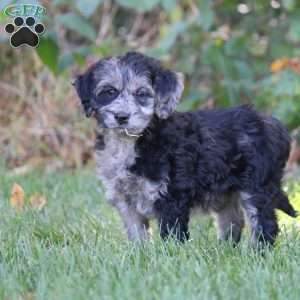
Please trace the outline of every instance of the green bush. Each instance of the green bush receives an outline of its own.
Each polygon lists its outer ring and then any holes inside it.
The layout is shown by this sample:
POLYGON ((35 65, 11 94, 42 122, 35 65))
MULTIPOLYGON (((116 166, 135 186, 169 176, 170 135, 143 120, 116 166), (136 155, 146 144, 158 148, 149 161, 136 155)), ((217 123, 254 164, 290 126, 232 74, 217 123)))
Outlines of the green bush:
MULTIPOLYGON (((44 125, 50 127, 55 123, 57 134, 49 135, 46 131, 42 133, 49 146, 47 151, 41 147, 39 153, 48 153, 63 135, 63 142, 81 139, 82 133, 73 129, 68 131, 64 130, 66 122, 70 125, 78 120, 82 125, 83 121, 79 116, 79 110, 75 103, 76 97, 70 85, 73 76, 83 70, 90 64, 105 56, 121 54, 128 50, 137 50, 160 59, 168 66, 185 73, 185 88, 183 100, 177 109, 183 111, 201 107, 225 106, 249 103, 276 116, 284 122, 291 130, 300 126, 300 46, 300 3, 295 0, 266 0, 254 1, 214 0, 77 0, 29 1, 25 3, 37 3, 47 7, 47 15, 41 20, 46 26, 46 30, 41 38, 39 47, 34 50, 24 46, 17 50, 10 47, 7 34, 0 30, 0 89, 4 87, 5 93, 1 93, 0 106, 4 108, 3 115, 10 121, 0 122, 0 128, 9 124, 10 128, 18 126, 27 128, 46 120, 42 116, 42 111, 50 111, 56 119, 47 121, 44 125), (19 100, 19 111, 12 107, 11 99, 19 100), (22 111, 24 105, 35 113, 25 115, 22 111), (70 105, 69 110, 59 111, 59 106, 70 105), (54 101, 63 102, 59 105, 51 105, 54 101), (42 109, 39 113, 35 103, 42 109)), ((24 161, 20 157, 33 157, 37 143, 29 143, 30 151, 21 149, 19 140, 12 142, 14 135, 0 129, 1 136, 8 136, 9 143, 5 145, 7 156, 4 160, 15 161, 24 161)), ((0 9, 11 3, 25 1, 15 1, 1 0, 0 9)), ((3 14, 0 18, 0 27, 9 21, 3 14)), ((24 140, 32 141, 31 133, 22 136, 24 140)), ((85 149, 82 157, 89 153, 89 149, 85 149)), ((36 136, 36 140, 41 140, 40 136, 36 136)), ((74 150, 72 142, 69 147, 74 150)))
MULTIPOLYGON (((251 103, 269 110, 285 121, 291 129, 300 125, 300 104, 299 97, 300 93, 299 76, 300 67, 291 69, 287 66, 271 74, 270 64, 275 60, 285 57, 291 59, 299 56, 300 28, 300 5, 295 0, 271 1, 247 1, 243 2, 228 0, 219 1, 201 0, 187 1, 165 0, 120 0, 114 1, 92 0, 87 1, 81 0, 72 1, 62 0, 49 1, 39 1, 47 7, 47 15, 43 21, 47 24, 47 31, 36 51, 43 63, 58 76, 74 64, 84 65, 87 57, 93 56, 100 57, 111 54, 117 54, 129 49, 137 49, 160 58, 186 74, 185 100, 179 108, 185 110, 202 105, 220 105, 224 106, 242 103, 251 103)), ((9 3, 17 1, 3 1, 9 3)))

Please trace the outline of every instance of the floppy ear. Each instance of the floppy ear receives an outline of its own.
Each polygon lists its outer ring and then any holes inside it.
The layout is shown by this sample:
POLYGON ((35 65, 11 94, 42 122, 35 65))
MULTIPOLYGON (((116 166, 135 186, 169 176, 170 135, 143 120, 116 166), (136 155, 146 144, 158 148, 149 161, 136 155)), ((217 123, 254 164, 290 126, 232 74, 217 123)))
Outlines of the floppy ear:
POLYGON ((93 111, 91 104, 92 92, 93 81, 92 72, 88 71, 82 75, 78 76, 73 84, 74 85, 78 95, 80 99, 86 115, 88 117, 90 117, 93 111))
POLYGON ((175 72, 161 68, 159 68, 156 73, 154 80, 154 88, 156 93, 157 99, 155 110, 156 115, 161 119, 165 119, 173 113, 177 105, 180 100, 184 87, 184 78, 183 74, 175 72))

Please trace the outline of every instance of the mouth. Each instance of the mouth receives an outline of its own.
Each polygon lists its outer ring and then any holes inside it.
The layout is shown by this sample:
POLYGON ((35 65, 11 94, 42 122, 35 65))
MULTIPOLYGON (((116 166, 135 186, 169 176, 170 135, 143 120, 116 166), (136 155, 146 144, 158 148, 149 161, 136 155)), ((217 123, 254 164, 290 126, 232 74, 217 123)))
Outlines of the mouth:
POLYGON ((104 128, 107 130, 114 130, 120 133, 129 137, 135 137, 135 138, 139 137, 143 135, 142 130, 143 132, 143 129, 135 127, 131 127, 130 124, 109 124, 106 122, 101 114, 95 114, 97 113, 93 114, 93 117, 95 117, 100 127, 104 128))
POLYGON ((140 137, 144 134, 140 133, 135 133, 128 131, 125 127, 124 132, 125 134, 130 137, 140 137))
POLYGON ((126 126, 117 126, 119 127, 114 128, 118 130, 123 134, 129 137, 139 137, 143 135, 142 130, 135 128, 129 128, 126 126))
POLYGON ((114 128, 110 128, 113 130, 117 130, 120 134, 130 137, 137 138, 143 135, 143 130, 136 128, 131 128, 125 125, 119 126, 114 128))

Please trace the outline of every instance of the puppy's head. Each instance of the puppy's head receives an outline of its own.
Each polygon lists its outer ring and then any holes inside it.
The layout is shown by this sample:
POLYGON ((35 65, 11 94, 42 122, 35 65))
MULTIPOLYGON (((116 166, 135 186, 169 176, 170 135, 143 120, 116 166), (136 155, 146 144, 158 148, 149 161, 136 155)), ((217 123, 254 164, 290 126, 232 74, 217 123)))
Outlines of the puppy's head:
POLYGON ((130 52, 122 56, 103 59, 93 65, 82 75, 78 76, 75 82, 75 86, 87 116, 94 114, 98 122, 99 126, 106 128, 121 128, 138 133, 145 129, 155 113, 160 119, 165 119, 174 111, 183 90, 183 75, 163 68, 159 61, 135 52, 130 52))

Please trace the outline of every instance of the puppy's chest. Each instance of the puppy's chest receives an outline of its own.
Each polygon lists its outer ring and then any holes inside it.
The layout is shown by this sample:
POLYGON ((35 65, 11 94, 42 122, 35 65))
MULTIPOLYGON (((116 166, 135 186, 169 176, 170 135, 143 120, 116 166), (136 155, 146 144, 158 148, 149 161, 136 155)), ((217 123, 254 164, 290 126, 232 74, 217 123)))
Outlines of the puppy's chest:
POLYGON ((128 169, 135 163, 136 154, 134 140, 129 139, 119 140, 112 138, 106 137, 104 141, 104 148, 96 151, 97 175, 104 185, 106 198, 108 202, 116 206, 122 202, 126 202, 129 206, 134 206, 137 211, 142 214, 148 216, 153 215, 153 204, 166 189, 166 185, 162 182, 155 182, 133 173, 128 169))

